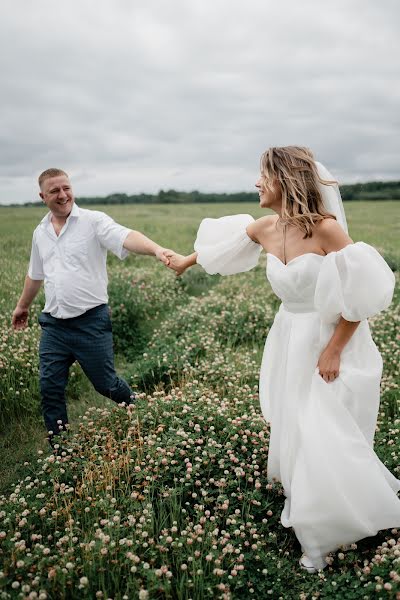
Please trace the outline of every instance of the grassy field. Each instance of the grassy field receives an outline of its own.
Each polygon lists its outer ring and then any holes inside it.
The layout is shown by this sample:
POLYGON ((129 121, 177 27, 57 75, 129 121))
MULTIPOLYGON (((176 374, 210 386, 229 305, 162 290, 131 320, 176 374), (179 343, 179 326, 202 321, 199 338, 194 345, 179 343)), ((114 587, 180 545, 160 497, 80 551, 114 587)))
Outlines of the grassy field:
MULTIPOLYGON (((99 598, 119 600, 163 598, 185 600, 266 598, 310 600, 314 598, 394 598, 399 594, 400 530, 384 531, 355 545, 349 552, 333 554, 330 566, 318 575, 307 575, 298 566, 300 547, 292 531, 283 528, 279 521, 284 499, 281 485, 266 483, 269 430, 259 411, 257 384, 262 348, 279 302, 265 280, 265 256, 252 272, 226 278, 207 276, 198 266, 178 279, 150 257, 131 256, 124 262, 109 256, 110 298, 118 369, 138 391, 138 407, 131 416, 94 392, 76 364, 72 368, 67 401, 71 426, 64 455, 56 458, 48 451, 40 409, 37 345, 40 333, 36 318, 44 304, 42 293, 35 301, 29 328, 23 332, 12 332, 9 318, 21 291, 29 257, 32 231, 46 211, 36 208, 0 208, 0 545, 0 598, 99 598)), ((255 201, 254 205, 177 205, 96 207, 130 228, 138 229, 161 244, 184 253, 191 251, 200 219, 238 213, 263 214, 255 201)), ((369 321, 385 363, 379 417, 374 449, 388 468, 400 478, 398 437, 400 424, 398 324, 399 311, 398 292, 390 309, 369 321)), ((399 202, 356 202, 345 205, 351 237, 374 245, 398 273, 400 267, 399 202)))

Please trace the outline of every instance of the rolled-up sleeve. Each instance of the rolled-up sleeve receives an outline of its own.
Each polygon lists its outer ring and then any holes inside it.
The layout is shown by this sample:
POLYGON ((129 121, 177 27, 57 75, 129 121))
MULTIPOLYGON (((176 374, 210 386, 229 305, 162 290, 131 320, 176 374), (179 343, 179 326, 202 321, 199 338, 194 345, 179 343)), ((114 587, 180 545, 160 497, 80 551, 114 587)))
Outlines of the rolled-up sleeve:
POLYGON ((36 230, 33 235, 30 259, 28 270, 28 276, 33 280, 44 280, 43 263, 41 258, 39 252, 36 240, 36 230))
POLYGON ((99 211, 93 211, 95 232, 101 245, 121 259, 125 258, 131 253, 123 247, 124 242, 127 236, 132 230, 117 223, 110 217, 104 213, 99 211))

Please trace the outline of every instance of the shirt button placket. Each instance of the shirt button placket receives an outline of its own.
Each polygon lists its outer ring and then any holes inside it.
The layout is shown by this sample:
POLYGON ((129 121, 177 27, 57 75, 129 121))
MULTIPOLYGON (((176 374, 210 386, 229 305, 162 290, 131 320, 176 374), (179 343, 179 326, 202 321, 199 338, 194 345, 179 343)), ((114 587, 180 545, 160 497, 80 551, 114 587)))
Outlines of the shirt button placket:
POLYGON ((57 309, 57 316, 61 318, 62 318, 58 297, 59 295, 58 293, 60 285, 59 284, 59 276, 61 264, 60 251, 60 240, 58 237, 56 244, 56 252, 55 275, 55 287, 54 285, 55 293, 55 297, 57 309))

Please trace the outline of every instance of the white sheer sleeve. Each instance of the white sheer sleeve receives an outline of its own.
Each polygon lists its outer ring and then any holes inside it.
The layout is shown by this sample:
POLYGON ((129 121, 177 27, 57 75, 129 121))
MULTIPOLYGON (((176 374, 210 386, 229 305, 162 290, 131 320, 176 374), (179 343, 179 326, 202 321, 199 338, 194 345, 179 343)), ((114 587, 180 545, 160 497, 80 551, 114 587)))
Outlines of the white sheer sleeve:
POLYGON ((346 320, 356 322, 375 315, 389 307, 392 300, 395 283, 395 277, 389 266, 375 248, 363 242, 355 242, 336 252, 329 253, 323 260, 317 282, 314 300, 315 306, 324 322, 333 322, 341 316, 346 320))
POLYGON ((246 232, 246 226, 255 221, 248 213, 218 218, 205 218, 200 225, 194 247, 197 254, 197 263, 201 265, 207 273, 214 274, 229 275, 250 270, 256 266, 258 262, 262 246, 251 239, 246 232))

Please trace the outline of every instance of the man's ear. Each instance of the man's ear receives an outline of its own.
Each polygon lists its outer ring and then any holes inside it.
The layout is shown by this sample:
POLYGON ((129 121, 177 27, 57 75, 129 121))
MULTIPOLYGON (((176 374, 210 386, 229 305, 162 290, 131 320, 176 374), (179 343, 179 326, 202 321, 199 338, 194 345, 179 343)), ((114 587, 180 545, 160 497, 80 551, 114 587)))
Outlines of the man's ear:
POLYGON ((42 192, 39 192, 39 195, 44 202, 44 196, 42 192))

